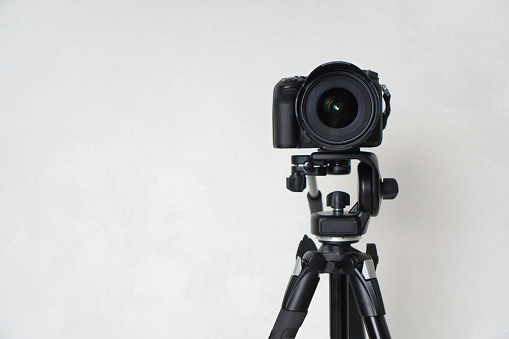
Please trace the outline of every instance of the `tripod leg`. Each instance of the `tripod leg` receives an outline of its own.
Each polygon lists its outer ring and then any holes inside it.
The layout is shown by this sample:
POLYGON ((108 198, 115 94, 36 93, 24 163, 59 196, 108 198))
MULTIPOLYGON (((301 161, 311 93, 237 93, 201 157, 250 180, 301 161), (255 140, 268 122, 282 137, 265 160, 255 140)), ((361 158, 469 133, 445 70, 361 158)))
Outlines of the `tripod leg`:
POLYGON ((311 272, 308 268, 304 268, 300 272, 298 276, 293 275, 290 280, 284 297, 283 304, 275 323, 270 335, 268 339, 291 339, 295 338, 298 330, 306 317, 308 308, 317 286, 319 279, 318 273, 311 272))
POLYGON ((364 263, 365 270, 363 270, 366 274, 361 273, 357 267, 350 275, 349 274, 351 286, 357 301, 360 313, 364 319, 365 325, 370 339, 389 339, 391 338, 387 324, 385 320, 385 310, 380 289, 375 273, 373 260, 366 260, 364 263))
POLYGON ((348 276, 343 274, 342 275, 336 274, 330 274, 330 338, 333 339, 349 338, 349 325, 350 305, 348 276))
POLYGON ((386 321, 384 316, 380 316, 378 317, 368 317, 364 318, 369 337, 372 338, 391 338, 390 335, 386 321))
POLYGON ((349 278, 348 275, 330 274, 330 339, 337 339, 345 338, 354 339, 365 339, 364 324, 358 310, 357 304, 353 292, 350 288, 349 278))
POLYGON ((309 267, 302 267, 301 259, 306 251, 311 250, 316 250, 316 247, 306 235, 301 242, 297 254, 297 263, 293 274, 287 287, 281 309, 268 339, 291 339, 295 338, 298 330, 306 317, 308 308, 317 286, 319 279, 318 273, 310 271, 309 267))
POLYGON ((308 308, 317 286, 319 279, 318 273, 311 272, 308 268, 304 268, 300 273, 299 276, 292 276, 286 291, 282 307, 280 311, 270 335, 268 339, 291 339, 295 338, 298 330, 306 317, 308 308))
POLYGON ((349 302, 350 306, 349 311, 349 329, 350 335, 349 339, 366 339, 365 332, 365 327, 363 321, 363 319, 359 313, 355 297, 351 289, 350 288, 349 298, 349 302))

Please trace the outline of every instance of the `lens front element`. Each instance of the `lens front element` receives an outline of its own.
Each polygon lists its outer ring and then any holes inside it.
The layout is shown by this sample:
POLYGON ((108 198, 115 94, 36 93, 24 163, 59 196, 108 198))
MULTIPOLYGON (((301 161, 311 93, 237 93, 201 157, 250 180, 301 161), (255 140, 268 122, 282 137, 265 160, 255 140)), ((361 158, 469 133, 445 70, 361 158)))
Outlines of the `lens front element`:
POLYGON ((344 128, 351 124, 355 119, 358 113, 358 104, 354 95, 348 90, 341 88, 333 88, 322 95, 318 102, 317 112, 320 120, 329 127, 334 128, 344 128))

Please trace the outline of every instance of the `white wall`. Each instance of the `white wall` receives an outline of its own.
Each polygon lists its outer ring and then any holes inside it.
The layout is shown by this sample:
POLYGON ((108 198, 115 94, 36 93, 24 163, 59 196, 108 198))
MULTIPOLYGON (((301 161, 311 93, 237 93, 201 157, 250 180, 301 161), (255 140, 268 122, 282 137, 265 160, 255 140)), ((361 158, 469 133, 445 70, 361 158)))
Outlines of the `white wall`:
MULTIPOLYGON (((263 1, 3 1, 0 9, 0 338, 266 338, 273 326, 294 261, 295 250, 302 235, 310 232, 306 195, 288 192, 284 186, 292 154, 310 152, 272 149, 271 122, 272 87, 283 76, 305 75, 324 61, 343 60, 378 71, 393 94, 393 110, 382 146, 376 149, 384 176, 398 178, 401 193, 395 201, 385 201, 362 243, 377 242, 381 259, 378 274, 387 311, 387 319, 394 338, 509 338, 509 265, 508 151, 509 141, 509 1, 263 1)), ((328 302, 327 277, 323 277, 298 338, 328 338, 328 302)), ((340 189, 344 179, 331 177, 318 181, 324 191, 340 189)))

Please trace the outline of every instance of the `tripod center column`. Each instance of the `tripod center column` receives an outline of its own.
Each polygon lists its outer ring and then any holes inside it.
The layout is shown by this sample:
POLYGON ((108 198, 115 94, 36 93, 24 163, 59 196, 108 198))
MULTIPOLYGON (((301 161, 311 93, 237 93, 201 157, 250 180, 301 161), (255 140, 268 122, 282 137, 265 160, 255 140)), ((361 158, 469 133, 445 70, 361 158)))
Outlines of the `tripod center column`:
POLYGON ((331 339, 342 339, 349 338, 349 285, 348 276, 343 274, 330 274, 330 335, 331 339))

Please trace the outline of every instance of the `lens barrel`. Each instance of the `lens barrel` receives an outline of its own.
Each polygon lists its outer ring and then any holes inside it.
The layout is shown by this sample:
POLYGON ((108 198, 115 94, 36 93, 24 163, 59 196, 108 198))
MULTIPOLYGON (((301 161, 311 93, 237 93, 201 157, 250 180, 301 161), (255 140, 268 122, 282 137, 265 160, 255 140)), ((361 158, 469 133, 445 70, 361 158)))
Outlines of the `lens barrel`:
POLYGON ((380 93, 365 73, 355 65, 344 62, 333 62, 318 66, 307 78, 298 94, 296 101, 296 106, 298 121, 302 129, 315 144, 325 149, 334 150, 345 150, 359 147, 371 134, 380 120, 382 106, 380 93))

